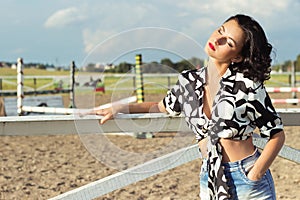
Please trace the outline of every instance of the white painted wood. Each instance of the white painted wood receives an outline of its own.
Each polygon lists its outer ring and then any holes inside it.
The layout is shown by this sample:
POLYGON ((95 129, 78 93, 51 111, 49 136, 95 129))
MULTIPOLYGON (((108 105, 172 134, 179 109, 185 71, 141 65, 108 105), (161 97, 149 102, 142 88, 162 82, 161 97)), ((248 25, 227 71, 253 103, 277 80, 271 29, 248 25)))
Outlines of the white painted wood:
POLYGON ((272 103, 275 104, 295 104, 300 103, 300 99, 292 98, 294 99, 271 99, 272 103))
POLYGON ((300 87, 266 87, 266 91, 268 92, 272 92, 276 93, 281 92, 300 92, 300 87))
POLYGON ((61 115, 30 116, 8 117, 0 117, 0 135, 50 135, 63 134, 78 133, 82 134, 97 133, 107 133, 130 132, 142 132, 146 131, 151 132, 162 132, 189 131, 189 130, 185 122, 183 122, 183 118, 177 117, 172 119, 167 116, 162 114, 146 115, 127 115, 123 114, 118 116, 114 120, 110 120, 106 123, 102 125, 99 124, 99 120, 103 117, 92 115, 84 116, 82 117, 78 115, 67 115, 69 116, 61 115))
MULTIPOLYGON (((0 135, 50 135, 63 134, 78 133, 82 134, 97 133, 143 132, 174 132, 178 131, 187 132, 191 132, 184 121, 184 117, 171 117, 162 113, 153 113, 149 114, 119 114, 114 120, 110 120, 101 126, 99 122, 102 117, 100 116, 91 115, 81 116, 77 114, 67 115, 56 115, 34 116, 1 117, 0 118, 0 135)), ((300 109, 287 110, 283 109, 277 109, 282 118, 285 126, 300 126, 300 109)))

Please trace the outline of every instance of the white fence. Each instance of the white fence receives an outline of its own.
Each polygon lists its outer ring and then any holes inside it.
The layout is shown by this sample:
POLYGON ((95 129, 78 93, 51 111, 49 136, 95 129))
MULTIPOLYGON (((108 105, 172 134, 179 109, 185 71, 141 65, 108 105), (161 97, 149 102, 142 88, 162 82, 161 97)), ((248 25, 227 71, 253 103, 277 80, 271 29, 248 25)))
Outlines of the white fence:
MULTIPOLYGON (((52 200, 65 199, 79 199, 83 200, 92 199, 108 193, 115 190, 162 172, 176 167, 180 165, 199 158, 198 145, 193 145, 186 148, 180 149, 176 151, 121 172, 112 175, 78 188, 52 198, 52 200)), ((65 134, 80 132, 78 133, 82 134, 96 133, 94 132, 99 129, 99 116, 85 116, 81 117, 76 115, 60 116, 31 116, 9 117, 4 117, 0 118, 0 135, 42 135, 65 134)), ((134 132, 145 131, 145 126, 148 132, 163 132, 190 131, 182 117, 170 117, 164 114, 122 114, 102 125, 101 126, 102 132, 106 133, 123 132, 134 132)), ((283 121, 286 126, 300 126, 300 109, 278 109, 283 121)), ((295 162, 300 163, 300 151, 287 146, 284 146, 278 155, 295 162)), ((266 140, 259 137, 254 137, 254 143, 260 148, 264 147, 266 140)))

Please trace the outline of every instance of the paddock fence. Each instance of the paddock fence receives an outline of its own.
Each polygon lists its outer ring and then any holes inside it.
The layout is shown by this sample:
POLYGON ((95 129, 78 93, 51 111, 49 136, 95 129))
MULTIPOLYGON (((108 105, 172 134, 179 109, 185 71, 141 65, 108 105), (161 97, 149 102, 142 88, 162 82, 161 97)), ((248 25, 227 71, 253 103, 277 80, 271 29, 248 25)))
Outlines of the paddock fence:
MULTIPOLYGON (((58 88, 57 88, 53 90, 39 90, 33 89, 35 90, 24 91, 24 75, 23 70, 24 66, 22 58, 18 58, 17 63, 17 90, 15 91, 4 91, 0 90, 0 96, 16 96, 16 102, 17 114, 20 116, 24 114, 24 112, 33 112, 33 110, 36 110, 36 112, 44 112, 42 111, 38 111, 48 103, 43 102, 43 106, 23 106, 25 95, 34 95, 49 94, 51 95, 61 93, 69 93, 69 97, 70 103, 69 107, 71 108, 75 108, 74 96, 75 78, 75 63, 73 60, 70 67, 70 78, 69 87, 68 89, 58 88)), ((66 112, 59 108, 58 109, 54 107, 54 108, 49 109, 46 111, 54 113, 58 111, 65 113, 67 113, 66 112)), ((39 101, 41 100, 36 97, 31 97, 30 101, 35 101, 35 98, 38 102, 39 101)), ((11 99, 7 101, 10 101, 14 102, 14 98, 9 98, 11 99)), ((60 103, 56 103, 53 105, 60 105, 62 101, 58 102, 60 103)), ((52 96, 49 97, 50 101, 54 99, 50 97, 52 96)), ((36 80, 34 77, 34 81, 36 82, 36 80)))

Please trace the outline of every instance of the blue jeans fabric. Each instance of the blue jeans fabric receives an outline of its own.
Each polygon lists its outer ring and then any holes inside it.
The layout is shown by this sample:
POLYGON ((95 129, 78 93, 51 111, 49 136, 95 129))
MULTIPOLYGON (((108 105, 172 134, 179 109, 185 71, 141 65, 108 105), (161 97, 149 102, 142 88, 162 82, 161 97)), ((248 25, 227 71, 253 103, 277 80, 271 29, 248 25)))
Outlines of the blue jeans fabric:
MULTIPOLYGON (((247 174, 251 169, 254 164, 260 155, 260 151, 256 150, 253 155, 251 155, 239 161, 226 163, 223 163, 224 171, 226 177, 227 177, 229 189, 230 199, 235 200, 246 200, 250 199, 261 200, 275 200, 276 198, 274 184, 272 176, 269 169, 265 174, 260 180, 254 181, 250 180, 247 176, 247 174)), ((200 175, 200 199, 205 200, 209 199, 208 190, 208 183, 207 160, 203 159, 200 175)))

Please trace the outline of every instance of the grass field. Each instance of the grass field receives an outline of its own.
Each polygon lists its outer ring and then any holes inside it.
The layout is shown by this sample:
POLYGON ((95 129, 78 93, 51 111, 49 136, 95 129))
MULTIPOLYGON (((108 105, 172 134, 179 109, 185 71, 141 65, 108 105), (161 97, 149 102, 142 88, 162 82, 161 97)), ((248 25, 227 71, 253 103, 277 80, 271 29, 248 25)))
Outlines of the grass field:
MULTIPOLYGON (((150 77, 145 75, 143 80, 144 86, 144 90, 150 93, 159 93, 167 91, 169 87, 175 84, 177 80, 177 76, 169 76, 171 77, 163 76, 154 76, 156 75, 150 77)), ((115 76, 112 74, 104 74, 104 81, 107 92, 118 90, 133 90, 134 87, 138 87, 135 85, 134 78, 125 74, 120 76, 115 76)), ((17 80, 16 69, 0 68, 0 75, 3 79, 0 87, 4 90, 16 90, 17 80), (7 76, 7 78, 4 77, 7 76)), ((24 87, 38 88, 42 87, 48 84, 48 87, 42 89, 49 90, 54 89, 54 84, 50 84, 54 79, 47 77, 45 78, 40 78, 36 79, 36 86, 33 78, 24 78, 24 87)), ((289 74, 275 74, 271 76, 271 79, 266 82, 266 86, 279 87, 285 87, 289 86, 290 78, 289 74)), ((51 71, 35 69, 24 69, 24 74, 31 76, 53 76, 57 77, 62 76, 68 76, 70 72, 66 71, 51 71)), ((77 72, 77 75, 94 75, 91 73, 77 72)), ((300 80, 300 75, 297 75, 296 80, 300 80)), ((99 75, 99 72, 94 74, 99 75)), ((67 84, 64 85, 67 87, 67 84)))
MULTIPOLYGON (((68 71, 51 71, 39 69, 31 68, 27 69, 27 68, 23 70, 24 74, 32 76, 36 75, 37 76, 45 75, 49 76, 60 75, 68 75, 71 73, 68 71)), ((0 68, 0 76, 17 76, 17 71, 16 69, 6 68, 0 68)))

